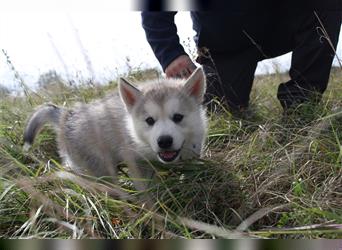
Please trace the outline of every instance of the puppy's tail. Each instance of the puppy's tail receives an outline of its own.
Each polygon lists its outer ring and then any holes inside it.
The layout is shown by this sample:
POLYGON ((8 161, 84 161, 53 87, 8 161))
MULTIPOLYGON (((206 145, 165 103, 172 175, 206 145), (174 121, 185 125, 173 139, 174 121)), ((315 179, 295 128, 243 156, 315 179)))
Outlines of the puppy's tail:
POLYGON ((42 106, 35 111, 29 120, 26 126, 24 133, 24 143, 23 150, 26 151, 30 148, 33 143, 36 136, 38 134, 45 124, 50 124, 54 126, 54 127, 58 127, 60 117, 63 109, 59 108, 59 107, 52 104, 47 104, 42 106))

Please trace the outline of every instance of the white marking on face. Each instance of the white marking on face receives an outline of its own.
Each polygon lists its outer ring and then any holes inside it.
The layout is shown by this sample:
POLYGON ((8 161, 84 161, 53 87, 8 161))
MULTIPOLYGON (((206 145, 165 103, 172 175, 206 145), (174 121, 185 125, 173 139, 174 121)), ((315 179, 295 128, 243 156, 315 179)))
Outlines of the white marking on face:
POLYGON ((162 112, 161 111, 161 107, 158 106, 155 102, 151 101, 147 101, 144 105, 144 110, 146 110, 147 114, 152 117, 156 120, 161 117, 162 112))
POLYGON ((151 116, 155 120, 154 124, 143 131, 144 136, 154 151, 157 152, 161 151, 158 144, 158 137, 167 135, 172 137, 173 141, 172 147, 169 149, 174 150, 178 150, 181 148, 184 141, 184 137, 180 127, 173 122, 172 119, 173 115, 178 112, 180 103, 176 98, 172 98, 168 100, 162 106, 158 105, 152 100, 147 101, 144 105, 144 109, 146 112, 147 116, 151 116))
MULTIPOLYGON (((161 105, 152 100, 147 100, 143 106, 144 114, 137 116, 131 124, 135 129, 136 135, 140 138, 140 142, 151 148, 155 155, 163 151, 158 144, 158 137, 167 135, 173 137, 173 144, 170 150, 177 150, 181 149, 180 155, 176 158, 187 159, 200 156, 203 141, 203 137, 206 126, 205 125, 206 123, 202 113, 205 113, 197 107, 189 107, 176 96, 172 96, 161 105), (175 113, 184 114, 184 118, 180 124, 175 123, 172 119, 175 113), (145 119, 150 116, 156 121, 152 126, 147 125, 145 119)), ((135 142, 139 138, 134 138, 135 142)))
POLYGON ((180 106, 179 99, 175 98, 170 98, 172 99, 167 100, 165 104, 164 105, 164 111, 165 113, 168 117, 172 117, 175 113, 179 113, 180 111, 180 106))
POLYGON ((157 151, 157 152, 161 150, 158 145, 158 138, 161 136, 165 136, 167 135, 172 137, 173 141, 173 143, 171 149, 174 150, 179 150, 181 147, 184 141, 184 137, 182 132, 180 128, 176 126, 176 125, 173 121, 168 118, 163 118, 165 119, 159 119, 155 124, 151 130, 150 137, 150 142, 155 151, 157 151))

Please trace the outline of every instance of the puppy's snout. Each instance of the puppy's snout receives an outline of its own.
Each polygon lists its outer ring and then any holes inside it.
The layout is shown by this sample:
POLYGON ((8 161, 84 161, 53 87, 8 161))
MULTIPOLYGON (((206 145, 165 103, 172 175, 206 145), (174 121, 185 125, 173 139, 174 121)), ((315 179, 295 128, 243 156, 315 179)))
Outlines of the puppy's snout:
POLYGON ((163 135, 161 136, 157 139, 158 145, 161 149, 167 149, 171 147, 173 143, 173 138, 171 136, 167 135, 163 135))

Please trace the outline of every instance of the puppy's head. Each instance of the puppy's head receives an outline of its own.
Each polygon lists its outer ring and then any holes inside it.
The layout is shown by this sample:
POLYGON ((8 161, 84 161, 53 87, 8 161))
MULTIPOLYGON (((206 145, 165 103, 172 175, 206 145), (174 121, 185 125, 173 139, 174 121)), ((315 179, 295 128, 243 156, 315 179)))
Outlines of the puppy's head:
POLYGON ((141 147, 148 149, 162 162, 166 163, 176 161, 181 158, 183 159, 195 156, 199 156, 205 135, 206 129, 206 124, 205 111, 203 110, 202 103, 206 87, 205 75, 202 68, 198 68, 187 80, 173 79, 166 79, 151 83, 146 83, 141 91, 125 79, 120 79, 119 86, 119 92, 122 100, 128 112, 129 116, 130 131, 137 144, 141 147))

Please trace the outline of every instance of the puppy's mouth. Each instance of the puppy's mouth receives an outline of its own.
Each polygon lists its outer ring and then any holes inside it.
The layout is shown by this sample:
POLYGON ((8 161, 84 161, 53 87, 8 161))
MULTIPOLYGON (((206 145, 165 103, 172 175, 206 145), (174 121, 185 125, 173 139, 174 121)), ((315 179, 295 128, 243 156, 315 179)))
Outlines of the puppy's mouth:
POLYGON ((158 155, 159 159, 163 161, 164 162, 171 162, 175 160, 176 160, 179 155, 180 151, 180 149, 176 151, 163 151, 158 153, 158 155))

